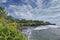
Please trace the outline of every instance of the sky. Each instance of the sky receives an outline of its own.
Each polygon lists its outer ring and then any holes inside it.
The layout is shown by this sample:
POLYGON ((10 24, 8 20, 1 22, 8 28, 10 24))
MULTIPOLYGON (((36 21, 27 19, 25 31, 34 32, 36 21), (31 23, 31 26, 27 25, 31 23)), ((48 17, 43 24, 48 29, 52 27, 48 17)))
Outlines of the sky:
POLYGON ((0 6, 2 6, 6 9, 4 10, 7 10, 9 16, 10 15, 16 18, 21 19, 21 18, 29 20, 35 20, 48 21, 52 23, 57 23, 55 24, 60 25, 60 0, 0 0, 0 6))

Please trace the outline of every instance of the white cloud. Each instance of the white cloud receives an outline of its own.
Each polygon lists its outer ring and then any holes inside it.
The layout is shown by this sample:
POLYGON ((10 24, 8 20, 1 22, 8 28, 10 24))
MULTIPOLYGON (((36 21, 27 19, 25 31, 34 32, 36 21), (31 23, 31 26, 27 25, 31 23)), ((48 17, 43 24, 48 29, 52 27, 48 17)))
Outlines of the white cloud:
MULTIPOLYGON (((12 9, 16 15, 21 17, 22 16, 23 18, 27 18, 27 15, 29 18, 32 18, 32 16, 34 16, 34 15, 41 15, 40 13, 42 13, 42 14, 46 14, 46 15, 42 15, 42 16, 36 16, 38 18, 41 17, 41 18, 56 18, 56 17, 59 17, 57 15, 55 15, 56 13, 60 13, 60 12, 58 12, 60 10, 60 6, 58 2, 59 0, 53 0, 51 1, 52 5, 48 8, 43 9, 42 7, 43 4, 42 4, 42 0, 37 0, 36 4, 39 6, 35 8, 34 9, 31 7, 31 5, 23 5, 23 6, 10 5, 10 9, 12 9), (49 15, 49 14, 54 14, 54 15, 49 15), (57 4, 55 5, 55 4, 57 4), (57 12, 55 13, 55 12, 57 12), (24 15, 26 15, 24 16, 24 15), (55 13, 55 14, 54 13, 55 13)), ((28 3, 28 0, 24 1, 28 3)), ((34 1, 34 0, 33 0, 34 1)), ((34 18, 34 17, 33 18, 34 18)))
MULTIPOLYGON (((46 18, 46 15, 51 14, 51 17, 55 18, 57 16, 55 15, 55 11, 56 13, 60 13, 60 3, 57 3, 60 2, 59 0, 51 0, 54 1, 54 3, 53 4, 51 4, 51 6, 49 8, 46 8, 44 9, 42 7, 40 7, 42 4, 34 9, 33 9, 33 11, 32 11, 34 13, 40 14, 41 12, 47 14, 45 15, 46 18), (52 14, 54 14, 53 16, 52 14), (55 2, 56 2, 56 3, 55 2), (56 4, 56 5, 55 5, 56 4)), ((48 15, 47 17, 49 17, 48 15)), ((38 0, 39 1, 39 0, 38 0)), ((40 3, 39 3, 40 4, 40 3)), ((43 16, 44 16, 44 15, 43 16)))
MULTIPOLYGON (((55 5, 55 1, 57 3, 59 1, 55 0, 52 0, 53 4, 53 5, 48 8, 44 9, 40 6, 42 6, 42 0, 37 0, 36 4, 39 6, 34 9, 29 5, 25 5, 21 6, 10 5, 10 9, 14 10, 14 11, 17 16, 21 16, 21 14, 29 15, 31 18, 31 15, 35 14, 34 15, 38 14, 41 15, 39 14, 40 12, 44 13, 44 11, 46 15, 49 15, 47 13, 51 14, 60 10, 60 5, 55 6, 54 3, 55 5), (32 12, 32 13, 31 14, 31 12, 32 12)), ((56 17, 55 13, 54 15, 45 16, 44 15, 41 17, 49 18, 47 17, 55 18, 56 17)), ((28 2, 28 0, 25 1, 28 2)))
MULTIPOLYGON (((55 22, 56 21, 55 19, 56 19, 57 17, 60 17, 60 1, 59 0, 53 0, 51 2, 48 3, 51 3, 51 5, 49 7, 44 9, 42 7, 43 4, 42 4, 42 0, 37 0, 37 2, 36 3, 38 6, 36 8, 33 9, 32 6, 29 4, 28 5, 16 6, 16 5, 10 5, 9 9, 11 9, 14 12, 15 15, 21 18, 25 18, 25 19, 34 19, 37 20, 37 19, 40 20, 41 19, 41 20, 51 21, 52 22, 52 21, 55 22), (54 21, 55 20, 55 21, 54 21)), ((29 1, 27 0, 25 2, 29 3, 29 1)), ((33 0, 34 1, 34 0, 33 0)), ((58 20, 59 20, 59 19, 58 20)))
POLYGON ((4 3, 8 1, 6 0, 0 0, 0 3, 4 3))
POLYGON ((26 5, 28 6, 24 5, 22 6, 10 5, 9 9, 12 10, 15 15, 21 18, 30 19, 32 18, 32 14, 29 10, 33 9, 32 8, 30 5, 26 5))
POLYGON ((57 13, 56 16, 59 17, 60 17, 60 13, 57 13))

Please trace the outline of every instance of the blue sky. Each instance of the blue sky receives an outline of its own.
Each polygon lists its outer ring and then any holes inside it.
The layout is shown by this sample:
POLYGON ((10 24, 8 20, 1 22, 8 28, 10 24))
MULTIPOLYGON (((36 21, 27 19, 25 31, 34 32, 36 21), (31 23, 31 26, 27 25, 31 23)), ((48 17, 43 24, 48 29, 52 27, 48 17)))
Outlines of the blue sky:
POLYGON ((57 23, 55 24, 60 25, 60 0, 0 0, 0 6, 6 7, 4 8, 7 10, 8 14, 13 16, 14 17, 19 19, 22 18, 30 20, 39 20, 48 21, 53 23, 57 23))

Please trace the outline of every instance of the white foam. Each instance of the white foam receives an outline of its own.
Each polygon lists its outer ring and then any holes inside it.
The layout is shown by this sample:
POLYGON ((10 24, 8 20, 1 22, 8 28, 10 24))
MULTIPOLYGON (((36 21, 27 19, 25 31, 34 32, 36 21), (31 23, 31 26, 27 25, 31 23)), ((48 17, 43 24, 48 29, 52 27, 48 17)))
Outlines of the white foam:
POLYGON ((55 28, 60 27, 60 26, 52 25, 48 25, 48 27, 50 27, 55 28))
POLYGON ((45 26, 40 26, 35 28, 34 30, 41 30, 51 28, 56 28, 60 27, 60 26, 52 25, 49 25, 45 26))

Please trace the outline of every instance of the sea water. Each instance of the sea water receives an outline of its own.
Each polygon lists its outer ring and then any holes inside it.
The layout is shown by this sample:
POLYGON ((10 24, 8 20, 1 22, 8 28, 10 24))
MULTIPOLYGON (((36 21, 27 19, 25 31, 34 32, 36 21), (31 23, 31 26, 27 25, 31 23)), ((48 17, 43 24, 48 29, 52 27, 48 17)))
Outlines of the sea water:
POLYGON ((49 25, 45 26, 39 26, 35 28, 30 28, 24 31, 25 35, 26 34, 28 38, 28 40, 60 40, 60 27, 55 25, 49 25))

